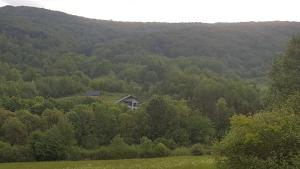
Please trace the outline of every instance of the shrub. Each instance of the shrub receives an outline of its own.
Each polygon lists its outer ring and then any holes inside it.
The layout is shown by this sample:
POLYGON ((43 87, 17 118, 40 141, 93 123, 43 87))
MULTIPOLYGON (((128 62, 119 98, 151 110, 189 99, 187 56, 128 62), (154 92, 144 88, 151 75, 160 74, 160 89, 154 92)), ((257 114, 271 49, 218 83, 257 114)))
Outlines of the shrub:
POLYGON ((155 145, 153 149, 154 156, 157 157, 161 157, 168 156, 170 154, 170 150, 162 143, 159 143, 155 145))
POLYGON ((300 117, 292 113, 275 112, 267 113, 259 113, 252 116, 234 116, 231 120, 231 129, 227 136, 218 144, 216 146, 216 150, 220 168, 241 169, 239 168, 247 169, 258 168, 262 169, 266 168, 279 169, 286 169, 293 168, 297 163, 293 164, 292 161, 299 155, 300 145, 300 117), (219 157, 225 157, 223 159, 219 157))
POLYGON ((300 155, 296 155, 298 156, 294 156, 292 160, 292 163, 294 167, 294 169, 296 169, 300 168, 300 155))
POLYGON ((96 160, 103 160, 114 159, 118 159, 122 157, 123 156, 123 152, 122 155, 119 155, 117 154, 118 152, 114 150, 112 152, 112 148, 110 147, 101 147, 97 149, 96 149, 92 155, 93 156, 89 159, 96 160))
POLYGON ((159 138, 158 138, 153 142, 157 144, 160 143, 164 144, 164 145, 168 147, 166 148, 172 149, 172 150, 176 148, 177 145, 176 144, 174 140, 172 139, 161 138, 163 137, 159 138))
POLYGON ((10 144, 2 142, 0 142, 0 162, 7 162, 14 161, 15 157, 14 156, 12 145, 11 147, 10 144))
POLYGON ((0 142, 0 162, 17 162, 32 161, 33 159, 32 152, 30 148, 25 146, 12 146, 9 144, 4 142, 0 142))
POLYGON ((148 158, 150 157, 154 157, 154 150, 153 152, 154 143, 151 141, 153 140, 151 140, 146 137, 142 137, 141 140, 141 142, 139 146, 139 156, 141 157, 148 158))
POLYGON ((299 169, 299 164, 297 164, 298 159, 295 161, 287 161, 282 159, 278 159, 270 158, 264 160, 256 157, 250 156, 244 156, 239 158, 239 161, 231 162, 230 162, 226 160, 220 161, 219 160, 217 164, 218 168, 227 169, 252 169, 299 169))
POLYGON ((204 155, 205 154, 205 150, 203 145, 201 144, 196 144, 191 147, 191 151, 192 155, 204 155))
POLYGON ((188 156, 192 155, 191 150, 188 148, 184 147, 180 147, 178 148, 177 148, 171 152, 171 156, 188 156))
POLYGON ((115 159, 130 158, 134 158, 138 156, 138 152, 136 148, 132 146, 130 146, 126 143, 124 142, 123 138, 121 138, 118 134, 112 141, 109 147, 108 146, 110 153, 111 153, 113 158, 115 159))
POLYGON ((83 153, 81 148, 76 146, 72 146, 74 147, 69 148, 67 152, 66 159, 67 160, 75 160, 73 161, 84 159, 83 157, 83 153))

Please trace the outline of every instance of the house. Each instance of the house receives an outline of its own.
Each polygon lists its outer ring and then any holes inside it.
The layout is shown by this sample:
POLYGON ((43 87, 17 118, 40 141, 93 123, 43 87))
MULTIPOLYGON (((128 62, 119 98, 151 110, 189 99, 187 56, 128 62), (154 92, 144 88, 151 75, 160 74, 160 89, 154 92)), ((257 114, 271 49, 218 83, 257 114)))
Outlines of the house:
POLYGON ((139 105, 139 102, 137 98, 131 95, 127 95, 129 96, 124 97, 121 99, 115 102, 117 103, 121 103, 126 104, 129 108, 133 110, 133 109, 137 109, 139 105))
POLYGON ((92 97, 99 97, 100 95, 100 91, 98 90, 90 90, 86 92, 86 94, 85 92, 83 96, 92 97))

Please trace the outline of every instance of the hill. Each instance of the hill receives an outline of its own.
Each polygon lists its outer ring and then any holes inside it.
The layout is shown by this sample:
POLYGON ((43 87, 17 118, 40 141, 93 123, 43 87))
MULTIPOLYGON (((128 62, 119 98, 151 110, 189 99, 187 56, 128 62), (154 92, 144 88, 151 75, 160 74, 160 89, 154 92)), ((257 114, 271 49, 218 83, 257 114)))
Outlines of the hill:
POLYGON ((136 56, 141 57, 148 54, 164 56, 169 58, 188 57, 195 57, 199 58, 203 57, 217 60, 223 62, 225 68, 243 78, 258 78, 264 76, 275 57, 279 55, 288 39, 300 32, 300 23, 294 22, 271 22, 227 23, 218 23, 214 24, 198 23, 141 23, 119 22, 90 19, 66 14, 65 13, 30 7, 15 7, 7 6, 0 8, 0 39, 1 61, 19 65, 20 66, 31 66, 41 68, 45 68, 46 64, 44 59, 54 59, 66 53, 73 53, 82 55, 87 57, 92 56, 111 60, 116 58, 126 60, 130 57, 136 56), (13 53, 10 49, 14 49, 13 53))

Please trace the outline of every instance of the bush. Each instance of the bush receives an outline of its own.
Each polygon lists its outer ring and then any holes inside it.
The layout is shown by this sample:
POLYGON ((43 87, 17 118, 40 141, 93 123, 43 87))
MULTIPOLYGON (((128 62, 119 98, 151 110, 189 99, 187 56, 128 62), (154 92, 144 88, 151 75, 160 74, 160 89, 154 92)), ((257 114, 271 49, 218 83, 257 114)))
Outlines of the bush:
POLYGON ((38 132, 40 131, 33 132, 31 136, 30 143, 32 149, 36 160, 43 161, 58 160, 62 160, 68 158, 68 154, 69 150, 74 143, 73 128, 71 124, 66 119, 62 119, 58 122, 59 123, 50 129, 44 132, 38 132))
POLYGON ((10 144, 2 142, 0 142, 0 162, 10 162, 15 160, 14 151, 13 147, 11 146, 10 145, 10 144))
POLYGON ((139 156, 145 158, 154 157, 154 150, 153 152, 154 143, 151 141, 153 140, 151 140, 146 137, 142 137, 141 140, 141 142, 139 146, 139 156))
POLYGON ((109 147, 108 146, 110 153, 111 153, 113 158, 115 159, 130 158, 134 158, 138 156, 138 152, 136 148, 132 146, 130 146, 126 143, 124 142, 123 138, 121 138, 118 134, 112 141, 109 147))
POLYGON ((178 148, 177 148, 171 152, 171 156, 188 156, 192 155, 191 150, 188 148, 184 147, 180 147, 178 148))
POLYGON ((257 157, 249 156, 239 157, 239 161, 236 161, 235 163, 227 161, 227 160, 220 161, 219 160, 217 164, 218 168, 225 169, 268 169, 299 169, 299 162, 297 165, 298 159, 294 161, 288 161, 280 159, 269 158, 264 160, 262 159, 258 159, 257 157))
POLYGON ((170 150, 162 143, 159 143, 155 145, 153 149, 154 156, 157 157, 161 157, 168 156, 170 154, 170 150))
POLYGON ((69 148, 67 152, 66 159, 67 160, 72 160, 77 161, 75 160, 80 160, 84 159, 83 157, 83 153, 81 148, 76 146, 72 146, 74 147, 69 148))
POLYGON ((12 146, 9 144, 4 142, 0 142, 0 162, 18 162, 33 161, 33 159, 32 152, 30 148, 25 146, 12 146))
POLYGON ((300 147, 300 117, 292 113, 278 112, 272 112, 270 113, 259 113, 252 116, 234 116, 231 120, 231 130, 227 135, 220 143, 216 145, 216 150, 220 168, 241 169, 239 168, 247 169, 258 168, 262 169, 266 168, 279 169, 286 169, 293 168, 297 164, 292 162, 299 155, 300 147), (223 159, 219 157, 226 157, 223 159))
POLYGON ((163 145, 167 146, 167 148, 172 150, 176 148, 177 145, 176 144, 174 140, 172 139, 160 138, 158 138, 153 142, 157 144, 160 143, 165 144, 163 145))
POLYGON ((300 167, 300 155, 296 155, 298 156, 294 156, 292 160, 292 163, 295 168, 293 169, 299 169, 300 167))
POLYGON ((191 147, 191 151, 192 155, 196 155, 196 156, 200 155, 204 155, 205 154, 205 150, 203 145, 201 144, 196 144, 191 147))
MULTIPOLYGON (((123 151, 122 155, 118 155, 116 151, 112 151, 112 148, 110 147, 101 147, 97 149, 96 149, 92 155, 93 156, 89 159, 96 160, 103 160, 114 159, 118 159, 123 156, 124 156, 123 151)), ((125 156, 124 158, 126 158, 125 156)))

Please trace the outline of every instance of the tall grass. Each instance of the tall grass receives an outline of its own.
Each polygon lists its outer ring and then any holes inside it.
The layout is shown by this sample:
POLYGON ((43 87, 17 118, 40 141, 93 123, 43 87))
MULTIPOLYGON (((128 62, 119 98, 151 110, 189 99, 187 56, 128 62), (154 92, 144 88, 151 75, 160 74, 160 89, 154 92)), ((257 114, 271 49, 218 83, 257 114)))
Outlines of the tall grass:
POLYGON ((74 162, 70 161, 54 162, 41 162, 19 163, 4 163, 0 164, 0 169, 215 169, 214 165, 214 161, 211 157, 207 156, 186 156, 182 157, 170 157, 164 158, 142 159, 118 160, 89 161, 78 161, 74 162))

